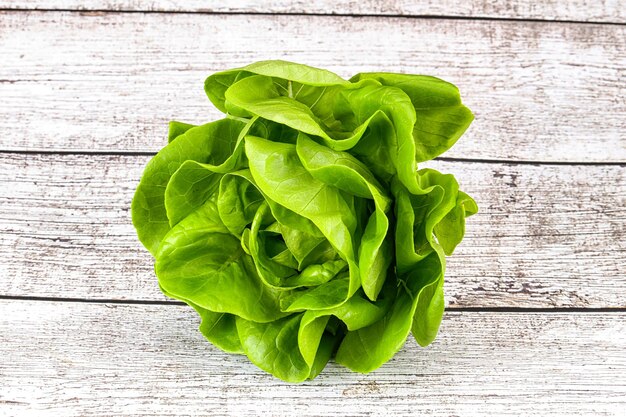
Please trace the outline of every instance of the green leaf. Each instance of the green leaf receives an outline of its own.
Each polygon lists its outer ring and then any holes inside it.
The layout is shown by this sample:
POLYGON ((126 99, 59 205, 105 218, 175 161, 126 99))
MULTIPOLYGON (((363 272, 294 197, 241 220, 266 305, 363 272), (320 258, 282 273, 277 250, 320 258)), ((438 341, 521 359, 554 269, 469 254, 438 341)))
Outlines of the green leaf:
POLYGON ((212 171, 202 164, 189 160, 184 162, 172 176, 167 184, 165 191, 164 202, 168 219, 171 227, 175 226, 179 222, 203 204, 208 198, 214 194, 220 183, 221 175, 212 171))
POLYGON ((248 136, 246 140, 246 152, 249 158, 250 170, 255 181, 264 194, 279 204, 296 213, 312 221, 320 230, 333 246, 348 258, 353 258, 353 251, 351 236, 356 226, 356 220, 344 193, 317 180, 302 166, 294 145, 275 143, 264 139, 248 136))
POLYGON ((419 170, 415 177, 419 188, 419 194, 413 194, 397 181, 392 184, 392 191, 396 199, 396 264, 398 270, 401 274, 426 257, 436 248, 440 247, 439 243, 434 240, 434 230, 436 225, 442 221, 456 207, 458 192, 458 184, 452 175, 448 174, 444 175, 432 169, 419 170))
MULTIPOLYGON (((348 195, 313 178, 301 164, 294 145, 272 142, 264 139, 248 136, 245 145, 253 178, 264 194, 280 205, 308 219, 318 227, 328 241, 349 265, 350 275, 349 285, 344 300, 354 293, 359 285, 359 274, 352 241, 352 235, 356 227, 356 220, 351 208, 350 199, 348 195)), ((329 308, 336 301, 336 297, 326 299, 329 308)), ((336 295, 334 288, 332 293, 336 295)))
MULTIPOLYGON (((213 104, 224 113, 227 113, 225 94, 229 87, 240 80, 256 74, 275 79, 277 83, 283 80, 298 84, 291 88, 291 95, 298 95, 298 89, 302 86, 330 86, 338 84, 348 84, 348 82, 332 72, 300 64, 284 61, 276 60, 274 61, 262 61, 254 63, 245 67, 219 72, 208 77, 205 82, 205 92, 213 104)), ((287 89, 285 94, 289 94, 289 89, 287 89)))
POLYGON ((133 223, 136 229, 139 239, 148 250, 154 255, 161 241, 170 229, 170 223, 168 219, 165 204, 165 193, 167 185, 170 179, 183 163, 188 160, 218 165, 225 161, 232 153, 238 137, 245 124, 241 122, 228 119, 224 119, 215 122, 189 129, 182 135, 162 149, 147 165, 133 199, 131 207, 133 223))
POLYGON ((256 323, 239 318, 236 323, 239 336, 242 341, 243 350, 252 362, 262 369, 287 382, 301 382, 305 380, 311 375, 315 376, 323 367, 330 356, 327 341, 323 349, 319 349, 328 317, 316 317, 312 320, 306 320, 306 313, 292 315, 271 323, 256 323), (320 358, 316 361, 319 352, 320 358))
POLYGON ((301 134, 297 143, 297 149, 298 155, 303 165, 314 178, 341 191, 352 194, 357 197, 373 199, 375 204, 375 210, 370 216, 360 241, 358 260, 361 277, 361 284, 370 299, 375 300, 384 282, 388 268, 391 262, 391 247, 385 239, 388 231, 389 223, 386 213, 390 206, 390 200, 383 190, 381 186, 369 170, 359 161, 351 155, 345 152, 335 151, 313 141, 306 136, 301 134))
POLYGON ((408 96, 399 88, 384 86, 372 79, 364 79, 355 83, 353 89, 346 90, 341 94, 342 99, 337 106, 340 117, 346 118, 351 115, 354 123, 367 127, 379 135, 374 136, 363 134, 353 152, 361 157, 368 167, 375 171, 384 173, 383 169, 389 166, 393 166, 392 175, 397 175, 402 182, 411 187, 417 165, 415 159, 415 145, 412 135, 412 129, 416 120, 415 110, 408 96), (373 154, 366 153, 363 148, 369 149, 373 154), (384 152, 379 151, 384 147, 384 152))
POLYGON ((176 121, 172 121, 169 123, 168 138, 168 143, 173 141, 173 140, 187 132, 190 129, 197 126, 190 124, 185 123, 176 121))
POLYGON ((420 346, 425 347, 434 341, 437 335, 443 316, 445 305, 443 290, 443 269, 441 275, 436 282, 425 286, 422 291, 413 316, 413 323, 411 329, 412 334, 420 346))
POLYGON ((462 104, 458 88, 454 85, 434 77, 418 75, 383 73, 362 73, 352 77, 351 81, 356 82, 367 79, 374 79, 383 85, 399 88, 409 97, 416 111, 416 119, 413 128, 413 135, 415 142, 415 154, 417 162, 427 161, 436 157, 452 147, 473 121, 473 115, 469 109, 462 104))
POLYGON ((243 350, 236 327, 236 316, 226 313, 217 313, 203 308, 187 301, 198 313, 202 320, 199 329, 206 339, 219 348, 228 353, 242 354, 243 350))
MULTIPOLYGON (((261 232, 261 227, 271 213, 267 203, 261 204, 254 217, 250 230, 248 245, 249 250, 256 266, 258 272, 265 285, 272 288, 280 288, 288 285, 285 281, 290 277, 297 275, 297 270, 280 263, 273 259, 267 253, 266 246, 270 246, 266 239, 266 234, 261 232)), ((283 248, 279 248, 285 250, 286 244, 283 248)))
POLYGON ((229 175, 225 175, 221 178, 219 192, 217 199, 217 205, 220 218, 232 235, 240 236, 245 228, 251 223, 260 205, 265 201, 263 196, 257 188, 249 179, 246 173, 241 172, 237 172, 229 175))
POLYGON ((475 214, 478 210, 476 203, 472 198, 460 190, 457 195, 456 206, 448 212, 444 218, 435 225, 433 231, 438 241, 441 245, 446 255, 451 255, 456 247, 463 239, 465 232, 465 218, 475 214))
POLYGON ((244 252, 238 239, 231 235, 221 221, 213 198, 204 205, 175 226, 164 238, 156 254, 155 271, 161 287, 171 296, 194 304, 210 311, 228 313, 259 322, 268 322, 286 315, 280 311, 280 293, 264 286, 258 276, 252 258, 244 252))
MULTIPOLYGON (((432 285, 436 286, 443 272, 441 262, 437 253, 433 253, 425 258, 408 273, 402 281, 402 285, 398 289, 398 294, 391 308, 384 318, 369 326, 348 332, 338 349, 336 356, 337 362, 355 371, 366 373, 376 369, 393 357, 398 350, 402 347, 413 325, 413 317, 416 313, 419 305, 429 304, 432 298, 428 290, 432 285)), ((436 323, 432 320, 425 324, 425 330, 430 332, 437 331, 431 328, 436 323)))

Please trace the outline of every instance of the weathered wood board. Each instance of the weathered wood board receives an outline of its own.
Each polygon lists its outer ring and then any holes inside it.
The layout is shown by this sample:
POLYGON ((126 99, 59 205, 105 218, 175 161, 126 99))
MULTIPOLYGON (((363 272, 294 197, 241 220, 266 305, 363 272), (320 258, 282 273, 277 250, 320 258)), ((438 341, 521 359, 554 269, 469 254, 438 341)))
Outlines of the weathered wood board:
MULTIPOLYGON (((427 166, 455 174, 464 190, 473 195, 480 205, 480 213, 468 220, 466 237, 448 263, 446 293, 450 305, 464 307, 626 307, 626 213, 626 170, 619 166, 578 166, 498 164, 434 161, 427 166)), ((129 208, 133 193, 149 156, 0 154, 0 295, 101 299, 162 300, 152 269, 152 259, 139 243, 131 224, 129 208)))
POLYGON ((201 124, 221 117, 204 95, 202 82, 209 73, 263 59, 287 59, 327 68, 347 77, 359 71, 390 71, 433 74, 457 84, 476 118, 472 128, 447 155, 454 158, 576 162, 626 162, 626 26, 531 22, 321 16, 109 13, 5 12, 0 15, 0 130, 11 133, 0 137, 0 150, 65 151, 156 151, 161 146, 164 126, 171 118, 201 124))
POLYGON ((75 416, 108 415, 303 416, 452 415, 475 416, 617 416, 622 411, 626 395, 626 313, 521 313, 447 312, 438 338, 429 348, 421 348, 411 339, 395 358, 374 373, 361 375, 331 363, 316 380, 300 385, 283 383, 255 367, 245 357, 224 354, 205 341, 196 329, 198 321, 192 309, 182 306, 119 305, 107 304, 12 301, 0 301, 0 372, 2 387, 0 394, 0 410, 10 415, 52 415, 75 416))
POLYGON ((259 13, 381 15, 453 17, 555 20, 565 20, 587 22, 605 22, 622 23, 626 22, 626 3, 622 0, 600 0, 596 1, 574 0, 545 0, 537 2, 526 0, 489 1, 481 0, 456 1, 452 0, 421 0, 417 1, 403 0, 386 1, 376 0, 364 0, 360 1, 346 0, 287 1, 283 0, 231 0, 227 1, 207 0, 186 0, 182 2, 167 0, 94 0, 87 2, 76 0, 0 0, 0 8, 17 9, 95 10, 124 11, 197 12, 228 13, 259 13))

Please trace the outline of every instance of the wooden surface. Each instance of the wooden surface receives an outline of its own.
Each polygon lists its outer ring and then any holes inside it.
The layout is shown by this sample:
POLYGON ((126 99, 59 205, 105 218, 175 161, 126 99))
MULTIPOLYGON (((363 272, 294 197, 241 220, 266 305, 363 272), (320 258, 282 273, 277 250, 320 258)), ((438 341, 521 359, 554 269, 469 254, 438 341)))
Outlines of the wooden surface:
POLYGON ((181 306, 159 306, 48 302, 39 302, 36 315, 30 301, 8 301, 0 305, 0 349, 8 352, 0 366, 3 383, 4 410, 16 414, 33 410, 39 415, 56 414, 67 416, 120 415, 310 416, 413 416, 418 415, 507 416, 611 416, 623 406, 626 395, 626 357, 623 352, 626 341, 626 313, 529 313, 447 312, 440 336, 434 344, 423 350, 412 340, 391 361, 375 372, 365 375, 350 372, 332 363, 316 380, 300 385, 284 383, 264 373, 241 356, 226 355, 209 345, 196 330, 199 321, 191 309, 181 306))
POLYGON ((174 14, 109 13, 5 12, 0 20, 1 55, 0 78, 0 130, 13 132, 0 138, 0 150, 122 151, 155 152, 162 146, 163 127, 172 118, 199 124, 220 116, 203 93, 203 82, 208 74, 261 59, 280 58, 321 66, 347 76, 362 71, 393 71, 434 74, 458 85, 468 106, 476 113, 476 120, 468 132, 446 156, 467 159, 588 162, 626 162, 626 25, 617 25, 364 17, 174 14))
POLYGON ((314 1, 258 0, 187 0, 183 1, 161 0, 92 0, 87 2, 79 0, 0 0, 0 8, 34 10, 38 9, 61 10, 80 10, 188 12, 245 13, 318 14, 379 15, 492 18, 512 19, 564 20, 568 21, 626 23, 626 3, 622 0, 544 0, 533 2, 526 0, 512 0, 496 1, 474 0, 459 1, 451 0, 395 0, 391 1, 371 0, 318 0, 314 1))
POLYGON ((0 1, 0 205, 0 416, 74 416, 97 415, 323 416, 428 415, 453 416, 621 416, 626 405, 626 6, 623 0, 583 1, 387 1, 339 2, 108 0, 81 2, 70 0, 0 1), (382 70, 433 74, 456 83, 477 118, 465 137, 443 159, 426 165, 457 175, 463 188, 476 197, 482 211, 468 221, 467 237, 449 261, 445 289, 448 308, 437 342, 423 350, 411 340, 393 360, 371 375, 354 374, 332 363, 317 380, 301 385, 287 385, 260 371, 243 357, 224 354, 207 343, 197 331, 198 319, 188 307, 169 301, 159 293, 150 256, 137 241, 130 223, 129 203, 146 161, 165 143, 166 123, 171 119, 200 123, 219 117, 202 92, 203 79, 211 72, 267 58, 289 59, 331 69, 346 77, 358 71, 382 70))

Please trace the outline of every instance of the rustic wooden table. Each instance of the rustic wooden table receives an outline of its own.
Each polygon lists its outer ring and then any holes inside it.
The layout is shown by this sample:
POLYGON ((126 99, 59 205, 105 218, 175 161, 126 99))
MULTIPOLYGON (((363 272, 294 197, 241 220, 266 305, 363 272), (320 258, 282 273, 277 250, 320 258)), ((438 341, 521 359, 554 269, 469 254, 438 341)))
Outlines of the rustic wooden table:
POLYGON ((467 1, 324 1, 308 2, 121 0, 0 0, 0 415, 106 415, 317 416, 422 415, 531 416, 622 415, 626 407, 626 6, 625 0, 467 1), (482 212, 469 220, 466 240, 449 262, 446 286, 448 308, 437 342, 422 350, 411 339, 393 360, 371 375, 356 374, 331 363, 318 379, 301 385, 284 384, 254 367, 246 358, 224 354, 203 340, 194 311, 167 299, 158 291, 150 257, 137 241, 129 217, 129 203, 145 163, 165 143, 166 123, 171 119, 200 123, 220 117, 203 94, 203 79, 215 71, 274 57, 325 67, 345 76, 361 71, 384 70, 437 75, 458 85, 476 120, 466 135, 446 156, 429 165, 457 175, 464 189, 477 198, 482 212))

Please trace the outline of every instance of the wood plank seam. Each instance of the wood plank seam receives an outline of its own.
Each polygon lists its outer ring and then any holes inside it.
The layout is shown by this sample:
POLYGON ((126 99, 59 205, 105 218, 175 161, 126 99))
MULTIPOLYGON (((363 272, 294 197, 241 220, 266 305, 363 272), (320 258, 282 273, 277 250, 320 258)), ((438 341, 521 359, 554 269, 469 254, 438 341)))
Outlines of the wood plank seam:
MULTIPOLYGON (((556 22, 576 24, 593 24, 624 25, 626 22, 618 11, 613 14, 608 10, 604 10, 604 16, 600 17, 575 13, 574 14, 585 18, 572 18, 570 14, 563 14, 570 17, 547 17, 545 13, 533 14, 540 17, 532 17, 522 11, 515 18, 511 15, 516 13, 509 10, 502 13, 507 7, 502 7, 501 14, 477 10, 473 7, 470 14, 459 13, 459 9, 436 9, 435 13, 423 8, 418 12, 402 9, 407 7, 400 2, 396 7, 389 10, 360 9, 365 11, 351 11, 351 6, 335 5, 340 10, 311 6, 309 10, 294 8, 265 6, 264 10, 255 9, 251 7, 245 8, 229 7, 199 8, 181 6, 178 10, 169 5, 159 9, 152 4, 152 8, 142 7, 141 3, 133 4, 125 8, 120 4, 115 8, 95 7, 83 4, 72 7, 43 7, 29 4, 12 6, 13 2, 9 0, 8 4, 0 2, 0 12, 7 11, 27 12, 31 11, 44 12, 113 13, 152 13, 226 15, 264 15, 287 16, 331 16, 409 18, 434 19, 491 20, 525 22, 556 22)), ((610 6, 601 5, 597 6, 600 11, 603 6, 610 10, 610 6)))
MULTIPOLYGON (((622 162, 616 161, 595 162, 581 161, 555 161, 521 160, 488 159, 474 158, 451 157, 435 157, 434 161, 469 163, 490 164, 510 166, 520 165, 543 166, 611 166, 626 167, 626 161, 622 162)), ((141 157, 145 156, 152 157, 156 155, 156 152, 146 151, 92 151, 82 150, 74 151, 54 150, 50 151, 46 150, 22 150, 0 149, 0 155, 4 154, 11 155, 31 155, 86 156, 136 156, 141 157)))
MULTIPOLYGON (((445 310, 452 312, 479 312, 502 313, 544 313, 548 314, 575 313, 622 313, 626 310, 626 306, 613 308, 609 307, 502 307, 476 307, 456 306, 447 306, 445 310)), ((20 296, 0 295, 0 300, 11 301, 54 302, 63 303, 98 304, 127 305, 144 305, 183 306, 188 305, 183 302, 175 300, 170 300, 162 301, 156 300, 108 299, 86 298, 71 298, 36 296, 20 296)))
POLYGON ((431 14, 387 14, 365 13, 331 13, 311 12, 307 13, 301 12, 260 12, 244 11, 240 12, 234 11, 225 12, 215 11, 167 11, 143 9, 135 10, 122 10, 92 9, 86 10, 78 9, 26 8, 12 8, 2 7, 0 12, 56 12, 79 13, 83 15, 112 14, 188 14, 211 15, 256 16, 294 16, 341 17, 356 18, 375 17, 379 18, 416 19, 457 20, 488 21, 550 23, 559 23, 583 25, 591 24, 596 25, 611 25, 624 26, 626 23, 618 22, 574 20, 560 19, 518 18, 479 16, 429 15, 431 14))

